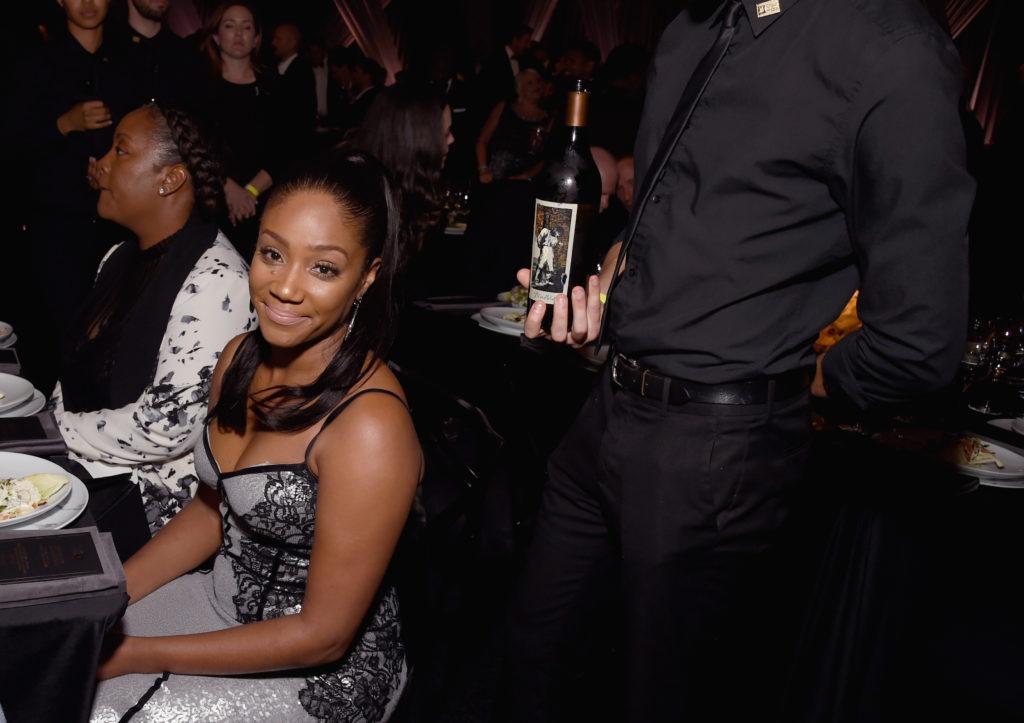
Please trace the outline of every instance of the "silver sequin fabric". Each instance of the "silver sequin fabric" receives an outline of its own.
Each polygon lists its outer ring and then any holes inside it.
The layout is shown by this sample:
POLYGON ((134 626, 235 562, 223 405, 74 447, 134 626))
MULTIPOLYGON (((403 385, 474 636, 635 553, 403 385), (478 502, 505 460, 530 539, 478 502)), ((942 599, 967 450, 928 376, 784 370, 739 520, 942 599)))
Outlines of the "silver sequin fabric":
MULTIPOLYGON (((224 539, 211 573, 195 573, 176 579, 129 608, 122 624, 126 634, 145 636, 201 633, 300 612, 309 568, 318 481, 304 465, 267 465, 220 475, 204 436, 195 449, 196 471, 201 480, 221 490, 224 539)), ((338 663, 314 670, 230 677, 170 675, 132 721, 328 721, 342 723, 369 723, 388 720, 404 688, 408 673, 395 589, 386 585, 379 593, 352 647, 338 663)), ((99 684, 91 720, 95 723, 115 723, 151 687, 157 675, 127 675, 99 684)))

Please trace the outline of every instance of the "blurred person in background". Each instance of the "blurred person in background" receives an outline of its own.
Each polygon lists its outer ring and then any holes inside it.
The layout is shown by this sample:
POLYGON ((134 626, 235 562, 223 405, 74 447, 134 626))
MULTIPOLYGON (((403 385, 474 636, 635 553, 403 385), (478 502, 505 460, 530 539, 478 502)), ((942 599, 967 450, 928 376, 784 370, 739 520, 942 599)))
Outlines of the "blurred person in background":
POLYGON ((356 128, 361 125, 383 84, 382 73, 387 76, 382 67, 374 60, 364 57, 358 57, 350 64, 350 77, 351 77, 349 106, 346 115, 345 127, 356 128))
POLYGON ((517 92, 514 102, 499 101, 492 110, 477 140, 476 147, 478 178, 482 184, 505 180, 528 180, 538 173, 542 164, 543 149, 551 124, 551 116, 541 104, 544 87, 544 81, 539 71, 528 67, 517 76, 517 92))
POLYGON ((127 0, 128 22, 125 50, 133 69, 139 76, 139 103, 160 102, 190 109, 201 108, 203 104, 203 70, 200 56, 190 44, 170 30, 164 20, 172 0, 127 0))
POLYGON ((317 116, 317 87, 312 65, 302 52, 302 35, 298 26, 290 21, 276 26, 273 32, 271 43, 277 63, 274 96, 279 134, 276 138, 281 156, 291 162, 302 158, 309 152, 317 116))
POLYGON ((638 45, 624 44, 613 49, 596 77, 593 89, 589 136, 592 143, 606 148, 618 157, 632 154, 633 148, 640 122, 645 95, 645 80, 650 57, 648 51, 638 45))
POLYGON ((440 93, 428 86, 406 83, 382 89, 377 95, 363 123, 353 136, 353 145, 377 158, 388 171, 402 193, 402 221, 412 233, 416 247, 422 246, 424 234, 440 222, 441 175, 450 148, 455 139, 452 132, 452 111, 440 93))
POLYGON ((617 163, 617 181, 615 193, 617 198, 627 211, 631 211, 632 207, 634 191, 635 175, 634 159, 632 155, 628 155, 619 159, 617 163))
POLYGON ((204 51, 209 65, 211 86, 209 107, 204 110, 212 131, 223 149, 226 178, 224 188, 226 207, 222 222, 223 229, 244 258, 252 257, 258 225, 258 212, 263 194, 272 186, 279 164, 276 106, 274 102, 275 77, 263 73, 257 62, 262 36, 260 23, 252 5, 247 2, 226 2, 218 6, 210 16, 205 27, 204 51))
POLYGON ((91 285, 97 265, 116 231, 96 218, 97 192, 87 182, 90 159, 104 155, 111 146, 114 125, 137 104, 136 78, 122 48, 111 41, 105 29, 109 0, 63 0, 64 23, 51 29, 49 41, 21 59, 13 74, 10 109, 4 121, 4 135, 12 144, 10 154, 28 173, 30 209, 27 215, 30 242, 29 261, 35 269, 47 269, 46 292, 31 317, 19 325, 20 338, 19 353, 35 385, 48 390, 56 380, 62 340, 91 285))

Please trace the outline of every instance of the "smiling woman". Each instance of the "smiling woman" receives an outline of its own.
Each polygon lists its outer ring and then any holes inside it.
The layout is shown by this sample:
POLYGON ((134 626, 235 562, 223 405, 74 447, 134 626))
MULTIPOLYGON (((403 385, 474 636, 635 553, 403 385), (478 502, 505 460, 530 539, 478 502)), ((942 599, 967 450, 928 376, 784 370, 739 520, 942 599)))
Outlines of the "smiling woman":
POLYGON ((112 641, 113 652, 103 664, 95 703, 93 721, 118 720, 150 687, 153 672, 170 671, 171 680, 141 706, 140 719, 208 720, 215 700, 217 720, 310 720, 381 721, 389 718, 405 685, 407 669, 397 596, 388 569, 422 472, 422 456, 399 384, 383 361, 396 327, 394 283, 408 244, 400 230, 400 199, 382 167, 368 156, 344 153, 302 173, 274 193, 263 216, 249 285, 261 328, 230 342, 213 373, 210 416, 203 442, 196 449, 196 471, 203 484, 194 501, 124 566, 132 605, 124 616, 124 637, 112 641), (216 552, 213 574, 184 574, 216 552), (282 670, 272 677, 252 674, 282 670))

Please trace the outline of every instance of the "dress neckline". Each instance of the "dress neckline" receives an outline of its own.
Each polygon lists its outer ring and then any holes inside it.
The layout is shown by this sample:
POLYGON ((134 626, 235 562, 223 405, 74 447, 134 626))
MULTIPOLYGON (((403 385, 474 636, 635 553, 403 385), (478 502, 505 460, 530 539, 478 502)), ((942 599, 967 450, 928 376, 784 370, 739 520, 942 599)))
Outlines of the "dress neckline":
POLYGON ((356 399, 365 394, 375 392, 384 393, 397 399, 403 406, 407 406, 404 400, 397 394, 387 389, 372 387, 357 392, 345 398, 332 410, 326 414, 320 428, 309 442, 304 453, 302 462, 268 463, 240 467, 228 472, 223 472, 220 464, 213 452, 209 434, 211 418, 207 417, 204 423, 203 436, 204 448, 210 460, 215 473, 220 480, 244 474, 299 469, 308 473, 314 480, 318 480, 318 476, 309 466, 309 457, 314 445, 327 426, 332 422, 356 399))

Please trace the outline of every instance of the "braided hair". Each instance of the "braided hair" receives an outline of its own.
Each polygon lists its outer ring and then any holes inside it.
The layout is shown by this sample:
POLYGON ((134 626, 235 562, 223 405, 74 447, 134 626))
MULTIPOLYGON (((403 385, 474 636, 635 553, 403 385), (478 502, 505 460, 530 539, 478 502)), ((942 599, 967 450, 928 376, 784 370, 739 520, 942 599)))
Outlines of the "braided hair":
POLYGON ((153 140, 157 147, 157 168, 178 163, 184 164, 192 180, 195 201, 194 212, 205 220, 215 221, 224 203, 225 172, 219 156, 202 132, 199 123, 190 115, 181 109, 152 102, 144 107, 156 128, 153 140))

